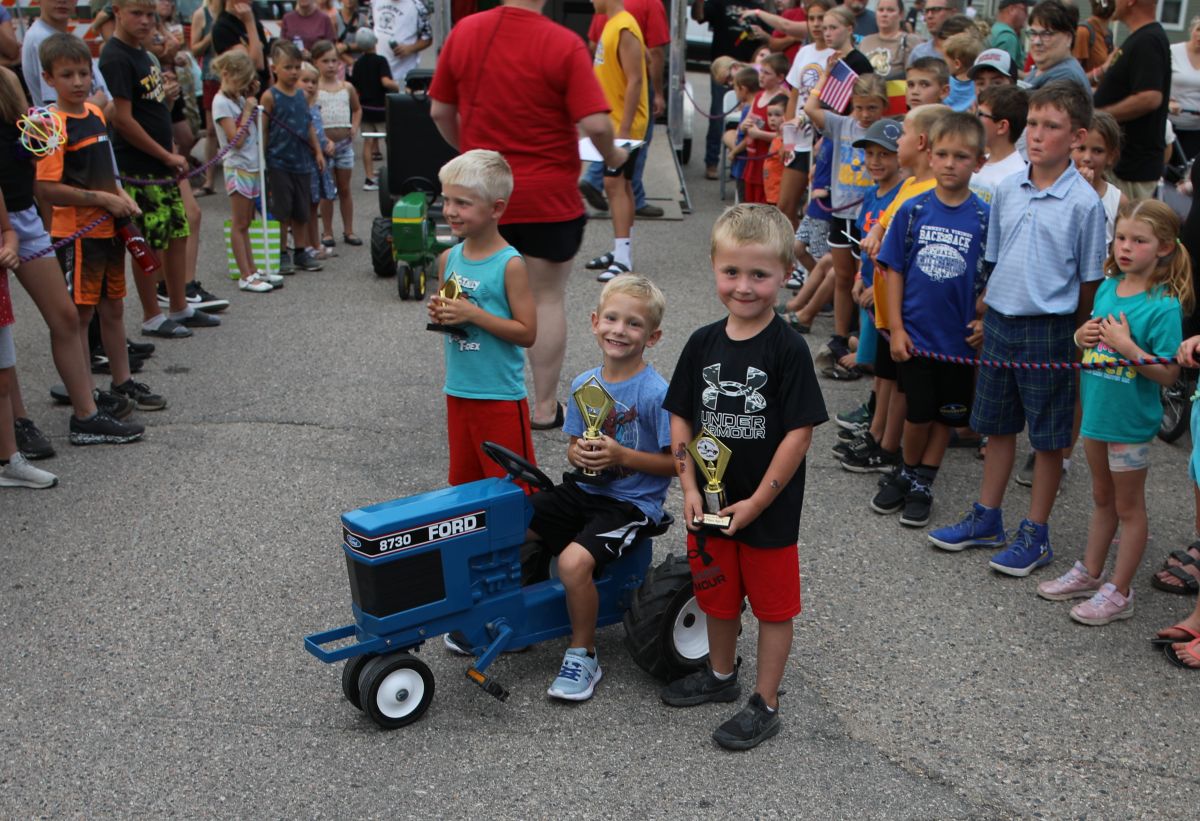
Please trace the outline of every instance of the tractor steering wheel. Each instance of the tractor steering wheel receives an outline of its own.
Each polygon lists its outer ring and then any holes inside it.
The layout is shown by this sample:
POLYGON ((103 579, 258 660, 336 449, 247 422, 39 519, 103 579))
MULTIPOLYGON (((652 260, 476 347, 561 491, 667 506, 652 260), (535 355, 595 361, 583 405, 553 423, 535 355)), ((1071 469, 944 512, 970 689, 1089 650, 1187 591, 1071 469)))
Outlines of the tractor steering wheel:
POLYGON ((551 491, 554 486, 552 481, 541 471, 527 460, 510 450, 490 441, 484 441, 481 446, 484 453, 513 478, 537 488, 542 491, 551 491))

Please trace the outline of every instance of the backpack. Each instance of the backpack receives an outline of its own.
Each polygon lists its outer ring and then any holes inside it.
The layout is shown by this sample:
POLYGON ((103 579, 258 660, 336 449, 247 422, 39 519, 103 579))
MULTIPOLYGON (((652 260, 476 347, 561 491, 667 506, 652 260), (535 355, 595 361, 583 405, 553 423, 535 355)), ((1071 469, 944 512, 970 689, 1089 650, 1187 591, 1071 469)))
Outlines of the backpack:
MULTIPOLYGON (((1090 62, 1092 53, 1094 49, 1095 40, 1098 33, 1097 29, 1089 21, 1085 21, 1079 26, 1087 29, 1088 37, 1088 61, 1090 62)), ((1115 46, 1115 42, 1111 30, 1104 35, 1104 37, 1107 53, 1111 54, 1115 46)), ((1091 70, 1098 67, 1092 66, 1091 70)), ((1085 65, 1085 69, 1090 68, 1085 65)))

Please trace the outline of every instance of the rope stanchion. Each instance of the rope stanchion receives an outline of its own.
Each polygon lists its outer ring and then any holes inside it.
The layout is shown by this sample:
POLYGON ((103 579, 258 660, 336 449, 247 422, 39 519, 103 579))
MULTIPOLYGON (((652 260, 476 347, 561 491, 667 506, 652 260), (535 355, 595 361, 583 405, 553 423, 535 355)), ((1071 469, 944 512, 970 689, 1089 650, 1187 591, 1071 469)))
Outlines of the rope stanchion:
POLYGON ((238 130, 226 146, 217 152, 212 159, 189 171, 175 177, 153 179, 118 176, 118 180, 127 186, 145 187, 173 185, 179 182, 202 174, 222 160, 234 149, 236 143, 244 137, 258 118, 259 107, 238 130))
POLYGON ((48 255, 70 244, 89 233, 106 221, 113 219, 110 213, 98 217, 74 233, 55 242, 50 246, 28 255, 19 257, 19 264, 24 264, 48 255))

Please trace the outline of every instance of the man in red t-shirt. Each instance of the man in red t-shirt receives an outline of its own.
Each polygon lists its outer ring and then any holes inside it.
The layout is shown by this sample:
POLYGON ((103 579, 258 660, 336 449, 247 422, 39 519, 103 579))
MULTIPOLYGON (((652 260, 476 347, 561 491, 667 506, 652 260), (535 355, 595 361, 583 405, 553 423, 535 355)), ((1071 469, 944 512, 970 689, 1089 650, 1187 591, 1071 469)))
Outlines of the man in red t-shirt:
POLYGON ((577 186, 579 163, 577 124, 593 142, 607 165, 615 169, 625 165, 627 153, 613 144, 613 132, 606 99, 595 77, 586 44, 576 34, 541 15, 545 0, 506 0, 502 6, 468 16, 454 26, 440 54, 430 90, 432 117, 444 139, 461 151, 481 148, 499 151, 511 165, 515 189, 500 223, 501 235, 523 255, 538 308, 538 338, 528 352, 535 392, 532 426, 535 430, 561 427, 564 413, 556 397, 566 344, 565 284, 583 237, 586 214, 577 186))
MULTIPOLYGON (((670 31, 664 4, 661 0, 625 0, 625 10, 634 17, 642 31, 648 57, 649 98, 652 104, 652 114, 655 118, 666 111, 664 70, 667 46, 670 42, 670 31)), ((653 133, 652 123, 645 136, 646 144, 637 156, 632 184, 637 218, 655 218, 663 216, 663 209, 648 203, 642 182, 643 172, 653 133)), ((580 183, 580 191, 591 205, 598 210, 607 210, 608 204, 604 195, 602 167, 599 163, 591 163, 580 183)), ((589 47, 593 54, 608 17, 604 14, 594 14, 588 32, 589 47)))

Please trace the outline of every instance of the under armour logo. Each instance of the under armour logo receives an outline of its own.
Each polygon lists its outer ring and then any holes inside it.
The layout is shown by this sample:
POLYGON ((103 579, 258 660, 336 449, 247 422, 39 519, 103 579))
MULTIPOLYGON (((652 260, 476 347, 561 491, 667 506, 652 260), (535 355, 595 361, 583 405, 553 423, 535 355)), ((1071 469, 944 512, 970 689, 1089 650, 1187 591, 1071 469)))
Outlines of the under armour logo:
POLYGON ((752 366, 747 367, 745 384, 732 381, 720 381, 721 364, 717 363, 703 368, 702 377, 707 385, 702 394, 702 405, 711 410, 717 410, 718 397, 722 395, 732 397, 744 397, 744 413, 758 413, 766 407, 766 400, 759 391, 767 382, 768 377, 766 373, 752 366))

